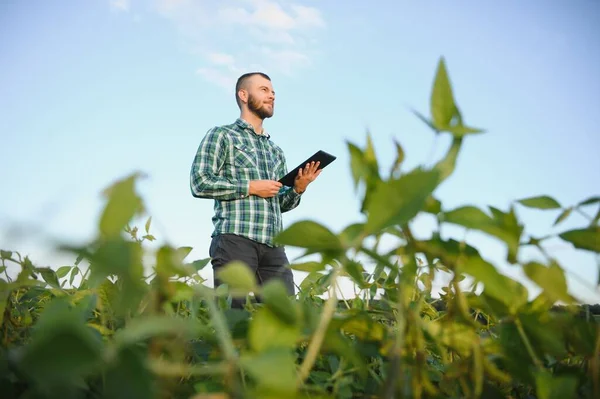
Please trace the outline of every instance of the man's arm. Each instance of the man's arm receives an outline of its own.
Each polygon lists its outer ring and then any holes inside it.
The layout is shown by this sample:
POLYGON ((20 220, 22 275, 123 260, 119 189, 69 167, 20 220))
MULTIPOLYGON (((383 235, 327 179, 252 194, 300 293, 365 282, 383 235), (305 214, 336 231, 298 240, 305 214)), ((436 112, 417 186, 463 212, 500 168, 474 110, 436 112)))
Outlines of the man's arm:
POLYGON ((223 178, 219 173, 225 162, 227 154, 227 137, 216 127, 208 131, 208 132, 201 142, 198 149, 191 168, 190 177, 190 186, 193 197, 202 198, 211 198, 221 200, 229 200, 246 197, 249 193, 249 181, 233 181, 223 178))

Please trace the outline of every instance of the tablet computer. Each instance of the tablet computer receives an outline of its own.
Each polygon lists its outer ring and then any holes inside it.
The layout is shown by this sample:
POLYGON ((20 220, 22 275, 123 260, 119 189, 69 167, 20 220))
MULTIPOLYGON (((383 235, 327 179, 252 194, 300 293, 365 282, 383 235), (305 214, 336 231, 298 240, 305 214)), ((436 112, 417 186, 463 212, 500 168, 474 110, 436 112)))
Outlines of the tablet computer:
POLYGON ((292 170, 282 178, 278 180, 281 183, 286 186, 292 187, 294 185, 294 181, 300 169, 305 167, 307 163, 320 161, 318 169, 322 169, 334 161, 336 157, 324 151, 320 150, 314 154, 302 163, 292 170))

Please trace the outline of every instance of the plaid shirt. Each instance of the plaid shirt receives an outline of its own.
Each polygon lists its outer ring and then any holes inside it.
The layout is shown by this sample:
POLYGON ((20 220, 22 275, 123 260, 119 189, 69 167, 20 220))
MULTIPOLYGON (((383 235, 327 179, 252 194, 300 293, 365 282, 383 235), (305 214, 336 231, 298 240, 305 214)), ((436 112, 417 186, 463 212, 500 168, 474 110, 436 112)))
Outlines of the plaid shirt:
POLYGON ((234 124, 211 128, 201 141, 191 168, 190 184, 193 197, 214 199, 214 207, 215 213, 212 219, 214 226, 212 236, 225 233, 240 235, 273 247, 273 239, 283 228, 281 214, 298 206, 301 196, 290 187, 283 187, 275 197, 263 198, 249 194, 249 180, 277 180, 287 174, 286 160, 280 147, 273 143, 267 133, 257 134, 249 123, 241 119, 237 119, 234 124))

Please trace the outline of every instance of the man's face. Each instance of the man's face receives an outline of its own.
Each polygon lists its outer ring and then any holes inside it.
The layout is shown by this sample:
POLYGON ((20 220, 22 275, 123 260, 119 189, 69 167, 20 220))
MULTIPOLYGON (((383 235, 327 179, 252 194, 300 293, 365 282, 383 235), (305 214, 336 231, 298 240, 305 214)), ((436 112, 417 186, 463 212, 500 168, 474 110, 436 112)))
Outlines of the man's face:
POLYGON ((255 75, 250 80, 248 86, 248 106, 249 110, 261 118, 264 119, 272 117, 274 113, 274 108, 275 94, 272 87, 271 81, 259 75, 255 75))

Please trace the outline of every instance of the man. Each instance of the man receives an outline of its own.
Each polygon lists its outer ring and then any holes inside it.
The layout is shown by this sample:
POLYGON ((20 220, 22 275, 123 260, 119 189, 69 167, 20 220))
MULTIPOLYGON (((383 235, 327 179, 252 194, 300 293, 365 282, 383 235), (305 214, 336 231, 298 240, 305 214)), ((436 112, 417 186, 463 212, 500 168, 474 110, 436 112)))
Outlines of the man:
MULTIPOLYGON (((273 278, 280 278, 285 284, 290 296, 295 294, 292 272, 285 266, 289 263, 283 247, 274 244, 273 239, 282 229, 282 214, 297 207, 308 185, 320 175, 319 162, 308 164, 300 170, 294 182, 294 187, 284 187, 277 181, 287 174, 286 160, 280 147, 273 143, 270 136, 263 128, 264 119, 272 117, 274 112, 275 96, 269 76, 259 71, 242 75, 236 83, 236 101, 241 112, 239 117, 233 124, 215 127, 209 130, 199 145, 191 170, 190 182, 192 195, 196 197, 214 199, 213 231, 209 254, 215 275, 214 282, 215 289, 221 282, 216 276, 220 267, 234 260, 243 261, 253 270, 260 284, 273 278)), ((244 302, 240 299, 233 299, 232 307, 242 307, 244 302)))

